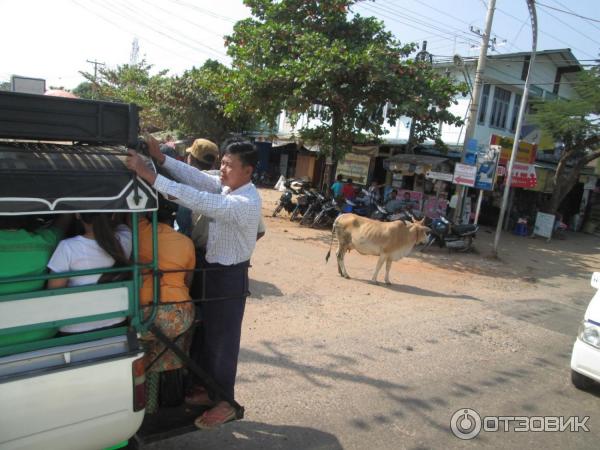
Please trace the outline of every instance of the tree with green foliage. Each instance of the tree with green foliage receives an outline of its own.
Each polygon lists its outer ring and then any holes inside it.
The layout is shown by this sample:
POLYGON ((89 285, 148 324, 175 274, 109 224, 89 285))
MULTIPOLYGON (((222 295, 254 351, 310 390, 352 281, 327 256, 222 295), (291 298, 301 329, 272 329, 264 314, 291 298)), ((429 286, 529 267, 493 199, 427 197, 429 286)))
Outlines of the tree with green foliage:
POLYGON ((88 81, 84 81, 77 85, 72 91, 73 94, 80 98, 85 99, 94 99, 94 94, 93 83, 88 81))
POLYGON ((576 94, 575 98, 568 100, 561 99, 536 103, 535 107, 536 112, 530 116, 529 120, 539 125, 544 132, 552 136, 557 145, 561 145, 562 149, 559 161, 553 179, 553 190, 551 198, 546 207, 546 211, 554 215, 567 195, 578 181, 580 174, 584 167, 594 160, 600 157, 600 66, 579 73, 577 80, 572 86, 576 94))
POLYGON ((146 131, 154 131, 164 129, 166 125, 165 119, 159 110, 160 106, 156 100, 157 96, 164 88, 168 81, 167 70, 162 70, 152 76, 151 72, 153 66, 142 59, 140 63, 119 65, 115 68, 102 67, 98 69, 98 76, 95 80, 94 74, 86 72, 80 72, 92 86, 93 98, 98 99, 136 104, 142 108, 140 112, 140 127, 146 131))
POLYGON ((221 85, 229 76, 230 69, 215 60, 207 60, 202 67, 189 69, 181 75, 169 79, 162 88, 155 93, 159 112, 171 128, 179 130, 188 135, 201 136, 221 143, 230 133, 240 133, 253 129, 255 124, 253 117, 244 111, 239 111, 235 114, 224 115, 224 103, 221 97, 221 85))
POLYGON ((429 64, 409 58, 416 48, 415 44, 402 44, 386 31, 382 22, 372 17, 365 17, 349 12, 356 0, 243 0, 251 10, 252 17, 236 22, 232 36, 225 37, 228 53, 232 58, 233 71, 223 89, 227 113, 234 114, 240 111, 251 111, 273 126, 281 111, 285 111, 293 122, 305 113, 312 122, 300 130, 301 139, 319 144, 323 152, 337 158, 342 157, 355 143, 374 142, 384 133, 385 122, 393 126, 400 117, 409 116, 418 120, 415 132, 415 142, 439 138, 439 123, 460 124, 461 119, 449 113, 447 108, 465 87, 434 71, 429 64))

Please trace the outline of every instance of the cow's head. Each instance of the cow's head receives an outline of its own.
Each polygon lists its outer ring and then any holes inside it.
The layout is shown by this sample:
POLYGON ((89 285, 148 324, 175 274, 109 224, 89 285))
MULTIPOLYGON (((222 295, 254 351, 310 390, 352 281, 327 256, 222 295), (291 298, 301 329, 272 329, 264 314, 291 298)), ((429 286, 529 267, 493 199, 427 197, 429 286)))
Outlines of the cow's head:
POLYGON ((415 244, 423 244, 427 243, 429 233, 432 232, 430 228, 424 225, 425 221, 425 218, 417 221, 414 221, 412 226, 416 231, 416 236, 415 240, 416 240, 415 244))

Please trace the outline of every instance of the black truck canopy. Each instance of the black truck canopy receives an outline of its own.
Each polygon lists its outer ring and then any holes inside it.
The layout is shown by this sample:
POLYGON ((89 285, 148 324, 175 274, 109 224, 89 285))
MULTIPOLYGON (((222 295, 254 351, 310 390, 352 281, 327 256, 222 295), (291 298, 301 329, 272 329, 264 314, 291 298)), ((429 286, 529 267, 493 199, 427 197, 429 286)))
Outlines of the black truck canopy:
POLYGON ((126 168, 127 147, 138 148, 139 108, 133 104, 77 99, 0 91, 0 215, 47 214, 69 212, 120 211, 148 211, 157 209, 157 194, 153 189, 126 168))
POLYGON ((81 145, 69 145, 48 143, 0 142, 0 215, 20 215, 77 212, 118 212, 149 211, 157 209, 157 193, 146 183, 137 177, 125 165, 127 150, 125 146, 81 145))

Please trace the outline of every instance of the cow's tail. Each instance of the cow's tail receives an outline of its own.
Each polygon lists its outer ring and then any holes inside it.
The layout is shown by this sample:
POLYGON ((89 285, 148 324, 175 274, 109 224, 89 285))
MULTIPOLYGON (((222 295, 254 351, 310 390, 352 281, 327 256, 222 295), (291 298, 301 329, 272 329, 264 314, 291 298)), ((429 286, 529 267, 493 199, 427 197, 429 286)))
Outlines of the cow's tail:
POLYGON ((327 254, 325 259, 327 264, 330 257, 331 252, 334 239, 336 231, 337 217, 333 224, 332 229, 332 233, 329 250, 327 254))

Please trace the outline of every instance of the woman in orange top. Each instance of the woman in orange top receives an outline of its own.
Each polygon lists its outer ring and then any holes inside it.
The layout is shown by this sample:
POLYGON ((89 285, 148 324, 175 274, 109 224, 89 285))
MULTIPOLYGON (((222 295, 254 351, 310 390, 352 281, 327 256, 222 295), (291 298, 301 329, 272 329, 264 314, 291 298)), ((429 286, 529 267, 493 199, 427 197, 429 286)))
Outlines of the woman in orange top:
MULTIPOLYGON (((186 236, 175 231, 172 227, 177 205, 160 197, 158 217, 158 263, 160 271, 165 271, 160 278, 160 303, 166 303, 159 306, 156 318, 154 322, 166 336, 173 340, 185 333, 189 330, 194 320, 195 310, 189 292, 195 265, 195 250, 192 240, 186 236), (183 272, 167 272, 172 270, 185 271, 183 272)), ((151 372, 159 372, 173 370, 181 368, 182 364, 178 357, 171 351, 166 351, 157 361, 156 358, 165 350, 165 346, 149 332, 141 338, 147 341, 146 358, 148 364, 152 364, 147 370, 151 372)), ((152 237, 152 224, 145 218, 141 218, 139 224, 139 262, 144 263, 151 263, 153 258, 152 237)), ((153 278, 151 274, 146 274, 143 279, 143 283, 140 293, 140 301, 143 306, 151 304, 153 297, 153 278)), ((176 341, 186 352, 189 340, 182 337, 176 341)))

